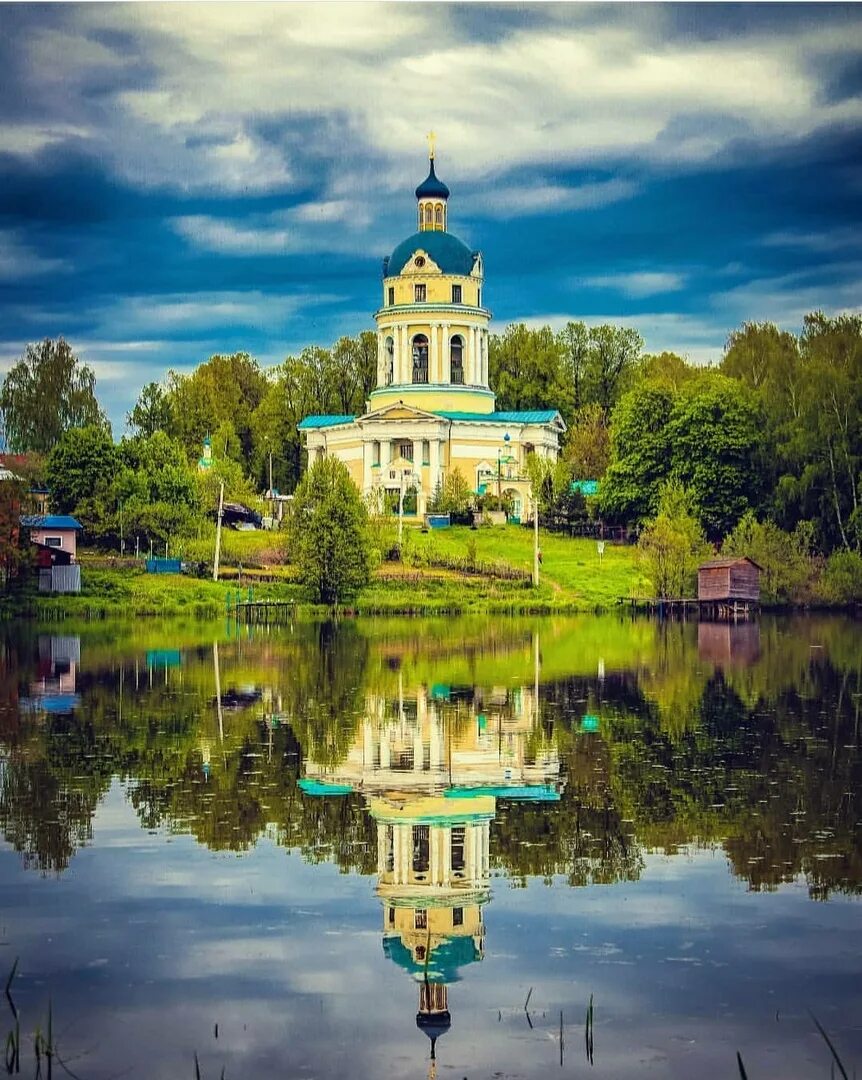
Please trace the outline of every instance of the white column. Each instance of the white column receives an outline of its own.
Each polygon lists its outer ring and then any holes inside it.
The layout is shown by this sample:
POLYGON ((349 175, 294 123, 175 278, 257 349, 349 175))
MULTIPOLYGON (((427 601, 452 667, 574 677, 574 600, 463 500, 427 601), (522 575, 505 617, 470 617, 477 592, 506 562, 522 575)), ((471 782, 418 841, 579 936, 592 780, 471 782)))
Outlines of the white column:
POLYGON ((417 726, 413 736, 413 748, 414 764, 413 768, 414 772, 422 772, 424 762, 423 743, 421 729, 417 726))
POLYGON ((488 344, 487 333, 485 329, 479 330, 480 354, 480 366, 481 374, 480 381, 483 386, 488 386, 488 344))
POLYGON ((385 350, 384 346, 385 336, 385 331, 378 331, 377 347, 377 387, 385 385, 385 350))
POLYGON ((391 763, 390 730, 388 724, 380 731, 380 765, 382 770, 389 770, 391 763))
POLYGON ((430 849, 430 880, 432 884, 437 884, 441 883, 440 872, 440 859, 441 833, 445 832, 440 828, 435 826, 430 829, 429 845, 430 849))
POLYGON ((440 369, 440 360, 438 352, 438 324, 432 323, 430 328, 429 359, 429 381, 433 383, 443 381, 437 376, 440 369))
POLYGON ((442 763, 441 723, 438 715, 432 714, 430 718, 429 726, 430 742, 430 766, 432 771, 439 770, 442 763))
POLYGON ((413 366, 409 327, 406 323, 403 326, 404 356, 404 374, 403 383, 412 383, 412 370, 413 366))
POLYGON ((397 366, 397 375, 396 382, 402 384, 409 381, 409 367, 407 357, 408 351, 407 332, 407 328, 406 324, 399 324, 398 328, 399 332, 397 366))
POLYGON ((363 439, 363 489, 365 492, 369 491, 372 485, 372 442, 367 439, 363 439))
POLYGON ((480 359, 478 345, 478 327, 472 327, 470 335, 471 339, 472 365, 471 372, 472 370, 471 385, 481 383, 480 359))
POLYGON ((440 441, 435 438, 430 441, 429 472, 429 482, 430 492, 432 496, 436 490, 440 477, 440 441))
POLYGON ((443 377, 441 381, 448 383, 450 380, 450 372, 449 368, 450 358, 450 323, 443 323, 443 338, 442 363, 443 377))

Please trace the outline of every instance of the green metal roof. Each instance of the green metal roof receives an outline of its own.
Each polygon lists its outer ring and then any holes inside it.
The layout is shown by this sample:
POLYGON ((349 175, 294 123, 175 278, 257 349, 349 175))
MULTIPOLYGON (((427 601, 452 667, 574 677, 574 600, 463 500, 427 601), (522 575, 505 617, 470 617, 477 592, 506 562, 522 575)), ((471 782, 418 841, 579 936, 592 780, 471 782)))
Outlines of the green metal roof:
POLYGON ((459 980, 458 969, 481 959, 481 954, 477 951, 472 936, 462 936, 448 938, 433 948, 426 962, 417 963, 397 935, 387 935, 383 940, 383 950, 386 957, 394 962, 415 977, 425 979, 433 983, 451 983, 459 980))
POLYGON ((444 791, 444 798, 466 799, 487 796, 492 796, 496 798, 526 801, 559 801, 562 796, 550 785, 493 785, 468 788, 449 788, 444 791))
POLYGON ((543 424, 550 423, 559 418, 560 414, 556 409, 543 410, 505 411, 486 413, 450 411, 439 411, 435 414, 447 419, 457 421, 474 421, 510 424, 543 424))
POLYGON ((304 418, 298 425, 298 430, 307 430, 342 425, 351 423, 356 419, 355 415, 346 415, 342 414, 324 415, 315 414, 304 418))

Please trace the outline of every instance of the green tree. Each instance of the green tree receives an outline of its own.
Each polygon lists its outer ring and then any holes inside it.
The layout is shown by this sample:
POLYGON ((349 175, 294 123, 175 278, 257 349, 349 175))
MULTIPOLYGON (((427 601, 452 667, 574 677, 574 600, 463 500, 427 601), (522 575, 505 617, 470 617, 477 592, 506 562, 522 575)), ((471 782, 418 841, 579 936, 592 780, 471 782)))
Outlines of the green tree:
POLYGON ((239 352, 231 355, 214 355, 190 374, 169 373, 167 396, 171 418, 171 433, 180 438, 188 454, 198 456, 205 435, 213 436, 222 424, 230 424, 238 439, 238 452, 248 469, 253 447, 251 418, 267 391, 267 380, 256 360, 246 353, 239 352))
POLYGON ((702 560, 710 555, 712 549, 705 539, 695 512, 693 496, 678 481, 670 481, 662 487, 657 516, 646 524, 639 539, 638 546, 653 585, 655 595, 662 598, 692 596, 694 590, 697 567, 702 560))
POLYGON ((156 431, 170 432, 172 428, 172 418, 169 398, 164 388, 156 382, 150 382, 143 387, 134 408, 127 414, 127 424, 140 436, 152 436, 156 431))
POLYGON ((815 570, 810 554, 811 529, 800 525, 792 534, 781 530, 773 521, 758 521, 753 511, 748 511, 725 538, 722 545, 722 554, 732 556, 748 556, 761 566, 761 598, 766 602, 790 603, 810 600, 815 570))
POLYGON ((611 450, 610 432, 608 428, 605 413, 601 406, 595 402, 583 406, 577 411, 567 433, 564 455, 570 464, 573 476, 577 479, 595 479, 603 477, 609 465, 611 450))
POLYGON ((667 431, 672 453, 671 474, 691 491, 700 521, 709 537, 717 541, 729 531, 746 511, 758 504, 760 483, 758 453, 763 425, 760 411, 748 390, 737 382, 718 375, 709 374, 685 387, 675 401, 667 431))
POLYGON ((586 404, 589 391, 590 341, 589 331, 583 322, 569 321, 556 337, 562 359, 563 376, 569 385, 573 412, 577 412, 586 404))
POLYGON ((608 416, 623 392, 627 389, 643 348, 643 340, 637 332, 630 328, 602 324, 590 329, 588 359, 586 377, 590 385, 592 400, 598 403, 608 416))
POLYGON ((544 408, 562 398, 565 393, 561 363, 561 349, 559 341, 548 326, 531 330, 523 324, 510 324, 502 336, 493 334, 489 340, 489 370, 491 382, 497 394, 498 408, 505 410, 544 408))
POLYGON ((7 373, 0 388, 0 406, 6 443, 10 450, 50 452, 64 432, 73 428, 94 426, 110 431, 108 421, 95 396, 95 374, 75 356, 69 344, 62 337, 55 341, 48 339, 38 344, 27 345, 24 355, 7 373))
POLYGON ((100 425, 69 429, 62 434, 47 459, 46 476, 54 508, 61 513, 78 512, 83 505, 87 506, 82 524, 89 528, 93 527, 106 512, 105 499, 120 466, 120 455, 107 430, 100 425))
POLYGON ((639 384, 621 398, 612 415, 611 430, 611 459, 601 491, 600 504, 603 512, 612 519, 627 522, 641 521, 657 513, 660 487, 670 474, 671 448, 668 427, 674 404, 674 395, 668 387, 660 385, 639 384))
POLYGON ((300 580, 316 601, 334 607, 355 596, 369 581, 370 559, 367 510, 345 466, 333 456, 328 455, 313 463, 301 480, 296 490, 288 521, 288 539, 291 556, 298 569, 300 580))

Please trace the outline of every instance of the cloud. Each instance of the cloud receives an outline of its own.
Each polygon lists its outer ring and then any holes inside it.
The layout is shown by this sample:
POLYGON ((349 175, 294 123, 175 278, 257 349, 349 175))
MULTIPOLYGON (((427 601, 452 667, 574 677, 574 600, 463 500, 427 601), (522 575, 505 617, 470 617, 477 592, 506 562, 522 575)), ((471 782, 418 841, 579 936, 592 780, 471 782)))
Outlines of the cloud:
POLYGON ((637 299, 680 290, 685 287, 686 278, 683 274, 668 272, 633 272, 585 278, 581 283, 592 288, 610 289, 618 291, 626 296, 637 299))
POLYGON ((586 210, 608 205, 631 197, 637 193, 638 187, 633 181, 617 178, 609 180, 572 185, 542 181, 536 182, 525 181, 521 183, 492 188, 488 191, 459 200, 460 207, 479 216, 498 218, 534 214, 556 213, 567 210, 586 210))
POLYGON ((370 219, 366 208, 344 199, 305 202, 287 210, 247 216, 238 219, 218 218, 208 215, 185 215, 173 219, 170 224, 178 234, 201 249, 231 255, 281 254, 312 251, 361 253, 367 251, 370 238, 368 231, 370 219))
MULTIPOLYGON (((62 29, 29 25, 21 33, 35 107, 43 110, 17 142, 35 153, 66 130, 86 138, 92 151, 135 185, 240 191, 297 189, 321 171, 333 189, 354 173, 358 159, 375 164, 378 190, 396 190, 414 172, 420 136, 432 124, 440 134, 440 152, 453 179, 479 182, 529 164, 562 169, 635 157, 647 163, 705 162, 727 153, 739 139, 777 145, 834 124, 862 122, 862 100, 833 100, 821 90, 831 65, 856 52, 855 17, 844 13, 825 25, 740 29, 699 39, 692 33, 669 36, 662 11, 596 20, 593 13, 566 5, 550 25, 546 12, 514 22, 499 16, 495 43, 465 32, 457 10, 443 5, 338 4, 328 5, 200 5, 191 19, 182 8, 154 4, 73 6, 62 29)), ((536 180, 532 206, 557 205, 580 208, 578 193, 549 181, 536 180)))
POLYGON ((770 233, 762 239, 763 246, 779 248, 795 248, 822 253, 834 252, 847 248, 853 248, 862 251, 862 239, 859 228, 855 226, 842 226, 820 231, 783 230, 770 233))
POLYGON ((0 229, 0 281, 13 282, 26 278, 30 278, 55 273, 64 272, 70 268, 64 259, 45 257, 37 252, 23 240, 20 231, 0 229))

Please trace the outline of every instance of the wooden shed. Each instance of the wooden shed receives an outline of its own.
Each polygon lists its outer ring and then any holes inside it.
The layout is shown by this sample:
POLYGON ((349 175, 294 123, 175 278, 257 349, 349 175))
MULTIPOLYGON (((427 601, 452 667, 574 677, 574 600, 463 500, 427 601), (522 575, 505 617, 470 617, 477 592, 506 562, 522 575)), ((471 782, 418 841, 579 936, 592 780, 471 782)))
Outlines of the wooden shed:
POLYGON ((700 565, 698 572, 698 600, 702 602, 720 604, 739 602, 743 604, 757 603, 759 599, 759 581, 762 568, 749 557, 729 557, 711 560, 700 565))

